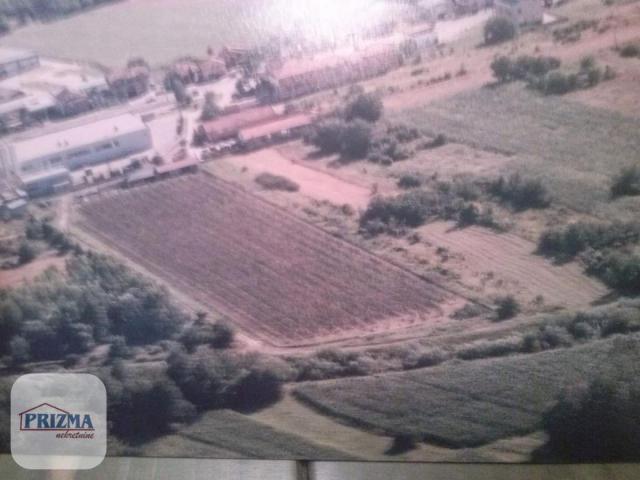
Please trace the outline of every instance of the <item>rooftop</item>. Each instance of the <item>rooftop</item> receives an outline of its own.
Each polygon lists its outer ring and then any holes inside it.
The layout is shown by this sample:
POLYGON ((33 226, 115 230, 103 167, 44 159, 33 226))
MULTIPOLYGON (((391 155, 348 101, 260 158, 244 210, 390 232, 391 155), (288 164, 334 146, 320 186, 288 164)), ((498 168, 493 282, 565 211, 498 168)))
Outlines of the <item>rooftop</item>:
POLYGON ((313 119, 310 115, 304 114, 297 114, 275 120, 267 123, 263 123, 258 125, 240 130, 239 137, 242 141, 247 141, 252 139, 265 137, 265 136, 308 125, 312 123, 313 119))
POLYGON ((18 48, 0 47, 0 63, 7 63, 32 57, 36 55, 33 51, 18 48))
POLYGON ((59 167, 34 174, 30 175, 19 175, 19 178, 23 185, 26 185, 50 178, 55 178, 63 176, 68 177, 70 172, 69 170, 63 167, 59 167))
POLYGON ((214 135, 222 133, 234 132, 247 127, 276 118, 277 114, 271 106, 263 106, 244 110, 234 113, 222 116, 208 122, 203 123, 202 125, 206 133, 210 135, 214 135))
POLYGON ((16 157, 20 162, 73 149, 111 139, 116 135, 122 135, 146 129, 146 126, 139 117, 129 114, 104 119, 91 123, 25 140, 15 142, 13 146, 16 157))
POLYGON ((378 43, 360 49, 346 48, 336 50, 298 58, 291 58, 286 60, 280 65, 272 69, 272 74, 276 80, 333 67, 343 64, 357 63, 370 56, 394 51, 391 45, 382 43, 378 43))

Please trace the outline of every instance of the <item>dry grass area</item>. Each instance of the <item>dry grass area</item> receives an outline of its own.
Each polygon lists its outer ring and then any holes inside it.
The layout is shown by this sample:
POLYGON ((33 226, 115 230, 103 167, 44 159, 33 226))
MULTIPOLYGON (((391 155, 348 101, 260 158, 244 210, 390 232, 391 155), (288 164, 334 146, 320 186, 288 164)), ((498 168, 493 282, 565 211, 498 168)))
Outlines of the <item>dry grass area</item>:
POLYGON ((406 247, 411 253, 428 258, 438 259, 440 267, 453 273, 459 281, 482 297, 489 297, 511 293, 527 304, 534 303, 536 297, 541 296, 547 306, 577 307, 586 305, 607 294, 608 290, 598 281, 585 275, 579 265, 573 263, 560 266, 553 265, 550 261, 534 254, 537 245, 512 234, 498 234, 481 227, 470 227, 463 229, 457 229, 454 224, 447 222, 435 222, 418 229, 421 239, 419 243, 406 247))
POLYGON ((53 252, 47 252, 27 264, 21 266, 13 269, 4 270, 0 270, 0 288, 16 287, 32 280, 50 268, 54 268, 60 270, 64 270, 66 258, 53 252))
POLYGON ((299 193, 304 196, 317 201, 325 201, 338 206, 349 205, 357 209, 366 207, 370 198, 370 190, 364 186, 352 183, 333 175, 329 172, 314 168, 300 162, 296 162, 284 155, 276 148, 267 148, 256 152, 240 155, 227 156, 210 163, 206 166, 207 170, 224 179, 241 184, 247 188, 251 188, 250 184, 254 177, 264 172, 285 177, 299 185, 299 193))

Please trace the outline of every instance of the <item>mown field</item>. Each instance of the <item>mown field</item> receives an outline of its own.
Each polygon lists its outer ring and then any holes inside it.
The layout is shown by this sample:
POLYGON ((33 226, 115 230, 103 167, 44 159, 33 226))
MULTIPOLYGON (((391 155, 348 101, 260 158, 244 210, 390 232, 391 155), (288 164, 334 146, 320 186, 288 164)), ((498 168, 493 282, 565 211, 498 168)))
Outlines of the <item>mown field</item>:
POLYGON ((218 458, 294 459, 303 458, 320 458, 330 460, 356 460, 357 458, 334 449, 314 444, 296 435, 280 431, 235 412, 228 410, 218 410, 205 413, 198 421, 172 434, 158 439, 140 448, 142 455, 157 456, 218 458))
POLYGON ((553 403, 564 388, 584 381, 615 368, 617 355, 635 355, 634 359, 626 357, 626 365, 637 361, 637 342, 632 345, 636 352, 625 352, 622 342, 626 339, 613 338, 577 347, 521 356, 461 363, 397 374, 390 374, 344 380, 309 383, 299 386, 294 392, 299 398, 324 412, 365 428, 392 434, 410 434, 450 447, 469 447, 481 445, 502 438, 526 434, 539 429, 542 414, 553 403))
POLYGON ((446 100, 423 107, 396 114, 399 119, 412 122, 432 134, 442 133, 461 143, 470 144, 485 150, 497 150, 510 156, 511 160, 504 166, 505 170, 517 171, 541 178, 549 187, 556 199, 574 209, 607 217, 630 219, 636 215, 640 203, 639 199, 627 199, 611 202, 609 196, 610 180, 621 168, 637 161, 640 142, 640 121, 606 110, 590 107, 555 96, 544 97, 529 91, 521 85, 514 84, 493 88, 487 87, 458 95, 446 100))
POLYGON ((277 345, 296 345, 369 334, 447 318, 440 304, 446 301, 449 308, 461 305, 463 300, 365 251, 320 230, 228 183, 210 176, 196 175, 107 194, 81 207, 81 227, 201 302, 228 315, 248 332, 277 345))

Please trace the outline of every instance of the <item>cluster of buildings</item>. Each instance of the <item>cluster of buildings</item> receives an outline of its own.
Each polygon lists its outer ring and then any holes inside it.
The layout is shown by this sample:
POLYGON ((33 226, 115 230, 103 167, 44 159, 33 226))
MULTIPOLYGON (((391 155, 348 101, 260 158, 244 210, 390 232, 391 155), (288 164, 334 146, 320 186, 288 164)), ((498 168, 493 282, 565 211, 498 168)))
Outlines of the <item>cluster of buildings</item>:
POLYGON ((10 48, 0 48, 0 133, 15 131, 30 125, 51 118, 69 117, 114 104, 127 99, 144 94, 149 88, 150 73, 148 67, 141 65, 134 65, 107 73, 85 65, 41 58, 35 53, 27 50, 10 48))
POLYGON ((258 93, 263 101, 284 101, 318 91, 337 87, 381 75, 401 66, 403 62, 402 54, 397 45, 389 44, 382 44, 360 49, 349 48, 322 53, 317 55, 286 59, 269 65, 258 93))
POLYGON ((179 60, 172 65, 171 72, 181 80, 184 84, 201 83, 214 80, 223 76, 227 71, 225 61, 212 56, 202 59, 192 58, 190 57, 179 60))
POLYGON ((305 113, 279 113, 273 106, 262 106, 247 109, 221 116, 213 120, 201 123, 196 134, 204 141, 210 143, 217 143, 234 139, 241 148, 250 149, 265 145, 271 142, 287 139, 300 134, 313 123, 313 117, 305 113))
POLYGON ((138 117, 130 114, 126 114, 89 123, 31 138, 8 143, 0 144, 0 177, 11 178, 18 181, 22 189, 32 196, 47 194, 62 190, 71 185, 71 171, 89 167, 101 163, 151 150, 152 140, 148 126, 138 117))

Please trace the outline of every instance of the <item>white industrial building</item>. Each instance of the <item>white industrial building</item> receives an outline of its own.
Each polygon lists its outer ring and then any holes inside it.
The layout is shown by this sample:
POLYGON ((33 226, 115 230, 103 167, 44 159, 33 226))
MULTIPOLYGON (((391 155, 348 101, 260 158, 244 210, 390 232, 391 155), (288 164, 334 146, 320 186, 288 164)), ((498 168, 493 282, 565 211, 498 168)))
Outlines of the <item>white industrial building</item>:
POLYGON ((6 176, 14 175, 21 179, 25 189, 29 192, 29 180, 37 179, 38 185, 46 187, 49 176, 58 183, 62 173, 113 160, 151 149, 152 141, 149 129, 139 117, 129 114, 100 120, 87 124, 29 139, 17 141, 0 146, 0 173, 6 176))
POLYGON ((39 56, 35 53, 28 50, 9 48, 0 48, 0 79, 14 76, 26 71, 36 68, 40 65, 39 56))

